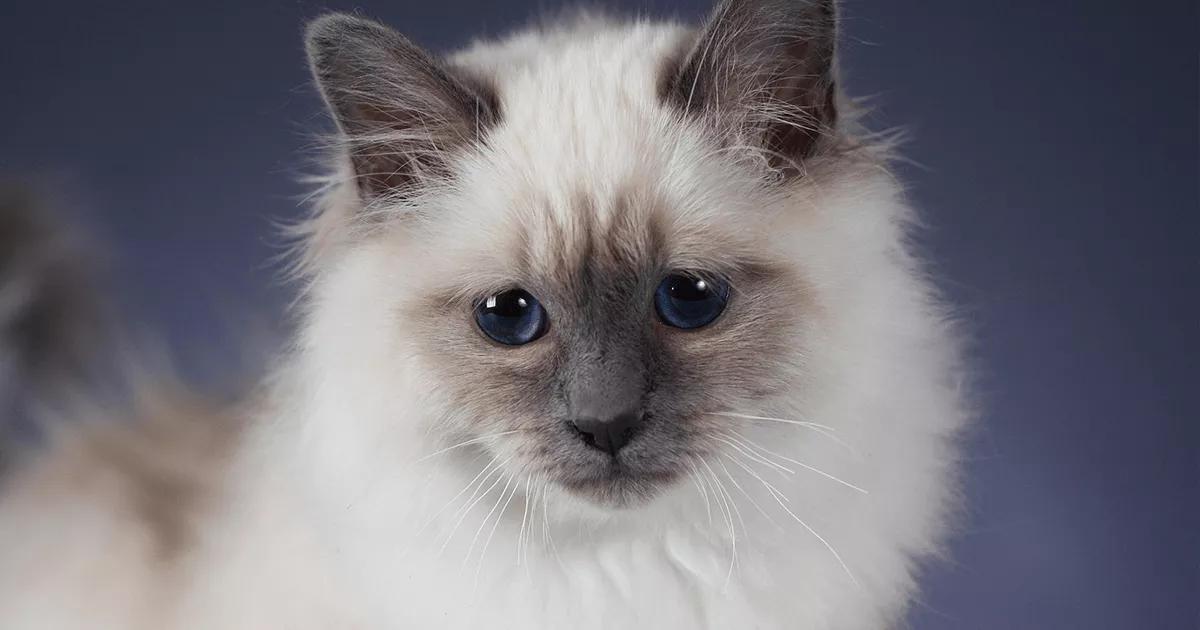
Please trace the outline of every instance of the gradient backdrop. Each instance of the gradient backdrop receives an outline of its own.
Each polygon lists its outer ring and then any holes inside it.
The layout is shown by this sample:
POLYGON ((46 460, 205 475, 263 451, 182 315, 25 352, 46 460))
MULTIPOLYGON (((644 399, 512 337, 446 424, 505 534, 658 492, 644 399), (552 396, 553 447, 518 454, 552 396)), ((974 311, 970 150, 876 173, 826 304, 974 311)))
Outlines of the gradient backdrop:
MULTIPOLYGON (((1200 220, 1197 215, 1197 11, 1194 3, 1081 0, 1015 0, 1008 2, 849 0, 845 8, 843 66, 851 93, 877 96, 876 126, 904 125, 914 133, 902 172, 931 229, 923 236, 945 286, 973 323, 987 417, 972 442, 968 474, 972 523, 955 542, 953 562, 933 569, 911 620, 916 629, 1181 629, 1198 627, 1200 463, 1197 429, 1200 220)), ((242 352, 232 342, 255 326, 271 328, 291 291, 275 282, 273 219, 297 217, 307 135, 325 123, 306 76, 299 34, 304 19, 341 4, 278 1, 179 3, 5 2, 0 14, 0 174, 47 177, 113 251, 116 283, 133 319, 169 337, 188 373, 215 383, 227 377, 224 362, 242 352)), ((556 2, 446 0, 439 2, 363 2, 355 6, 444 51, 476 35, 500 33, 556 2)), ((652 14, 695 18, 708 9, 704 0, 612 2, 652 14)))

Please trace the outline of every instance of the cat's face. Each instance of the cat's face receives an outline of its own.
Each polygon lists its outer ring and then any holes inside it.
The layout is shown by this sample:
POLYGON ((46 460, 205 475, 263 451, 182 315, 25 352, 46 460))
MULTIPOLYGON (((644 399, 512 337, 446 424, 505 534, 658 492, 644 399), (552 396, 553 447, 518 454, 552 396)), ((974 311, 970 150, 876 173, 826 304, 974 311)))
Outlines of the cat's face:
POLYGON ((802 390, 807 334, 821 313, 806 270, 770 245, 795 208, 801 162, 818 155, 833 119, 829 32, 806 32, 805 46, 792 46, 796 29, 832 29, 831 15, 736 2, 720 7, 711 27, 700 33, 624 31, 616 44, 643 48, 637 65, 599 69, 589 81, 576 80, 580 69, 595 71, 594 47, 531 60, 514 55, 515 72, 467 54, 448 66, 436 62, 384 27, 351 18, 333 18, 312 28, 309 42, 314 68, 347 139, 364 211, 384 217, 352 254, 377 282, 362 308, 388 314, 363 320, 394 323, 377 342, 396 357, 395 371, 419 374, 403 395, 420 401, 416 421, 444 444, 467 444, 515 476, 542 479, 593 503, 616 508, 645 502, 725 449, 737 448, 727 412, 753 413, 773 397, 802 390), (809 69, 796 83, 782 80, 777 69, 809 69), (762 30, 760 21, 776 27, 796 22, 776 35, 762 30))
POLYGON ((419 293, 405 298, 401 316, 409 325, 416 360, 439 386, 440 403, 453 412, 447 422, 459 439, 482 438, 478 446, 522 473, 546 478, 580 496, 617 506, 647 498, 689 472, 704 457, 728 444, 730 419, 713 413, 748 409, 781 390, 796 386, 803 344, 802 323, 814 314, 802 274, 766 251, 747 226, 758 218, 754 210, 715 196, 710 202, 735 204, 735 208, 680 208, 684 201, 637 189, 629 182, 606 197, 592 189, 567 199, 570 206, 554 208, 535 189, 519 196, 524 207, 501 207, 489 221, 468 226, 448 222, 422 235, 438 245, 424 251, 453 259, 429 265, 419 293), (444 242, 472 227, 488 236, 469 238, 467 246, 444 242))

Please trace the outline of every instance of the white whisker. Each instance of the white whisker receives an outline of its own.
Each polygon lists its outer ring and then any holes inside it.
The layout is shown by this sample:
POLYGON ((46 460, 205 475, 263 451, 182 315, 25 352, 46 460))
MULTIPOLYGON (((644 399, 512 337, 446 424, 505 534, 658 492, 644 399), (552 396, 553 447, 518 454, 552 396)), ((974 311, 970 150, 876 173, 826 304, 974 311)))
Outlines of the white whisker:
POLYGON ((496 519, 485 541, 479 557, 473 583, 473 589, 477 589, 480 574, 491 542, 513 499, 519 491, 520 485, 519 481, 513 485, 512 491, 508 496, 496 517, 496 519))
POLYGON ((547 497, 549 486, 548 479, 543 485, 542 493, 543 511, 543 518, 544 532, 548 541, 549 546, 557 563, 561 569, 563 566, 560 555, 553 537, 548 518, 548 501, 547 497))
POLYGON ((711 415, 716 415, 746 419, 765 421, 770 421, 807 427, 809 428, 820 429, 831 432, 837 432, 833 427, 823 424, 807 421, 803 421, 763 416, 737 413, 735 412, 711 412, 711 415))
POLYGON ((477 437, 467 440, 448 447, 446 447, 424 456, 414 461, 413 463, 419 463, 450 451, 470 445, 494 439, 505 435, 509 435, 518 432, 518 430, 511 430, 477 437))
POLYGON ((775 527, 780 528, 780 526, 737 481, 727 468, 724 463, 718 460, 718 464, 722 469, 725 474, 738 491, 749 500, 754 508, 775 527))
MULTIPOLYGON (((513 483, 514 479, 510 477, 505 481, 505 485, 493 506, 485 516, 471 540, 470 544, 463 559, 463 566, 466 566, 473 551, 479 536, 501 504, 509 494, 509 490, 513 483)), ((482 554, 480 558, 480 563, 482 563, 482 554)))
POLYGON ((494 456, 485 467, 452 498, 436 512, 417 530, 416 535, 418 535, 422 532, 430 525, 446 510, 479 481, 486 473, 490 475, 489 470, 499 462, 494 456))
MULTIPOLYGON (((734 457, 728 453, 721 453, 730 460, 751 475, 769 490, 773 490, 776 492, 780 492, 774 486, 746 464, 734 457)), ((790 502, 790 498, 785 495, 782 497, 786 501, 790 502)))
POLYGON ((493 474, 499 473, 496 477, 496 481, 484 491, 481 495, 478 490, 472 495, 473 499, 456 513, 458 516, 457 520, 439 549, 439 556, 443 553, 463 521, 477 503, 489 494, 505 477, 503 468, 511 458, 502 463, 493 470, 479 486, 481 488, 488 478, 489 480, 493 474))
POLYGON ((779 491, 769 484, 765 484, 768 490, 779 505, 787 514, 821 542, 824 547, 829 550, 853 583, 858 586, 858 582, 841 556, 831 544, 798 516, 781 500, 779 491))
POLYGON ((868 491, 856 485, 852 484, 824 471, 790 457, 780 454, 748 440, 742 435, 742 439, 747 446, 801 467, 838 483, 865 495, 869 494, 868 491))
POLYGON ((710 474, 710 481, 714 490, 714 496, 721 508, 729 529, 731 549, 730 563, 722 590, 727 588, 731 579, 733 571, 737 561, 737 537, 733 511, 734 507, 727 500, 728 494, 712 469, 706 462, 700 460, 710 474))
MULTIPOLYGON (((517 566, 521 566, 523 562, 523 553, 527 553, 527 541, 525 540, 526 530, 532 499, 530 492, 532 481, 532 477, 526 477, 525 490, 523 497, 524 501, 524 505, 521 523, 517 538, 516 561, 517 566)), ((527 563, 526 568, 528 569, 527 563)))
POLYGON ((709 526, 711 528, 713 523, 712 519, 711 504, 706 489, 700 484, 699 473, 694 463, 695 459, 694 456, 690 465, 691 469, 689 476, 700 494, 704 502, 709 526))
POLYGON ((836 431, 833 427, 815 422, 795 420, 765 416, 736 413, 734 412, 710 412, 710 415, 715 415, 727 417, 772 422, 802 427, 807 428, 830 439, 841 446, 852 452, 856 453, 855 449, 837 436, 836 431))
POLYGON ((744 442, 744 438, 738 439, 734 434, 728 433, 722 433, 721 435, 726 437, 718 437, 717 439, 725 443, 746 456, 753 461, 764 464, 785 473, 793 474, 796 472, 789 468, 762 456, 755 452, 749 445, 744 442))

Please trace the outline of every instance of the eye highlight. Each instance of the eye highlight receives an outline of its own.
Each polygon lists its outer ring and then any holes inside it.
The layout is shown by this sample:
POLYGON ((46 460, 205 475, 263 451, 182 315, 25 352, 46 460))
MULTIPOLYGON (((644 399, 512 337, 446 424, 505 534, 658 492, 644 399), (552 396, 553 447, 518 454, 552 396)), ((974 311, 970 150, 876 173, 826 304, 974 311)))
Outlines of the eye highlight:
POLYGON ((548 320, 545 310, 536 298, 523 289, 512 289, 489 296, 476 306, 474 314, 476 322, 482 332, 493 340, 504 345, 517 346, 529 343, 541 337, 546 331, 548 320))
POLYGON ((728 301, 729 287, 724 281, 682 273, 672 273, 661 282, 655 293, 655 306, 661 320, 667 325, 682 329, 697 329, 712 323, 724 310, 728 301))

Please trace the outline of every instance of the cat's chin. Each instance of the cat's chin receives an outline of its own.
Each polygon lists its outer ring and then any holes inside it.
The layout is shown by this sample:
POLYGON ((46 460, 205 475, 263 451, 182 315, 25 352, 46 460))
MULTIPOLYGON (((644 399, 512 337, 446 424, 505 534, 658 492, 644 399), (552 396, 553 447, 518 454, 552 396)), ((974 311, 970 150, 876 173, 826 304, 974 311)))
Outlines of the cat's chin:
POLYGON ((680 474, 661 471, 641 471, 621 464, 615 461, 599 474, 574 475, 558 480, 560 485, 570 496, 590 506, 607 510, 626 510, 635 509, 647 505, 660 496, 680 478, 680 474))

